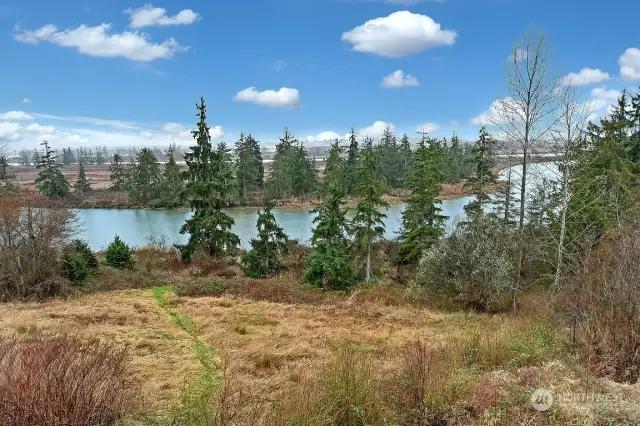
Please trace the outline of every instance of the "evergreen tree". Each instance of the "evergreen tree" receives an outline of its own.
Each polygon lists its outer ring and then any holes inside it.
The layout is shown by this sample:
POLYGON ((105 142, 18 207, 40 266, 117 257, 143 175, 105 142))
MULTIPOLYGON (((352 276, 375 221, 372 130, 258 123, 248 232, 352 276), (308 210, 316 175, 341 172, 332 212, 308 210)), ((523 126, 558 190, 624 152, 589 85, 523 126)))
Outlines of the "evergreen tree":
POLYGON ((495 194, 493 202, 493 214, 498 217, 503 225, 510 226, 515 225, 518 214, 518 209, 519 199, 514 190, 513 181, 513 170, 510 166, 506 171, 506 178, 502 184, 498 188, 498 190, 495 194))
POLYGON ((70 165, 74 163, 75 161, 73 151, 69 148, 63 148, 62 155, 62 161, 63 165, 70 165))
POLYGON ((69 195, 69 184, 67 180, 61 172, 58 165, 53 151, 49 146, 47 141, 44 141, 40 144, 44 147, 43 155, 40 156, 40 160, 37 166, 39 172, 36 181, 36 187, 39 192, 44 195, 51 198, 61 198, 69 195))
POLYGON ((162 193, 163 191, 164 204, 168 206, 175 206, 180 205, 180 196, 184 186, 182 173, 180 167, 176 162, 174 153, 176 148, 172 143, 169 147, 166 153, 167 160, 163 169, 162 184, 162 193))
POLYGON ((401 187, 406 187, 406 177, 411 165, 412 158, 413 154, 407 134, 404 134, 401 139, 399 150, 399 158, 401 187))
POLYGON ((374 150, 371 139, 366 139, 364 148, 361 152, 362 157, 359 168, 359 176, 357 188, 357 192, 359 199, 351 226, 355 247, 366 255, 366 262, 365 281, 369 282, 372 277, 372 252, 374 244, 383 237, 385 229, 384 220, 387 216, 380 211, 381 208, 388 209, 389 205, 382 198, 384 191, 383 185, 377 178, 377 169, 379 165, 378 153, 374 150))
POLYGON ((285 129, 284 136, 279 139, 279 142, 276 146, 276 152, 273 159, 270 175, 267 183, 269 192, 272 197, 277 199, 282 198, 287 198, 293 196, 293 184, 294 174, 292 156, 296 140, 286 127, 285 129))
POLYGON ((219 177, 224 168, 224 158, 221 158, 220 149, 214 152, 211 143, 211 139, 206 121, 206 105, 202 97, 200 103, 196 105, 198 112, 197 130, 192 132, 195 143, 184 156, 188 168, 184 173, 186 182, 182 197, 188 201, 193 212, 192 216, 186 220, 180 230, 180 234, 189 234, 189 239, 187 245, 178 245, 183 260, 189 260, 196 251, 203 250, 211 256, 219 257, 235 253, 240 243, 238 236, 230 231, 235 221, 222 211, 225 201, 228 196, 229 188, 224 179, 219 177))
POLYGON ((337 138, 329 150, 329 155, 327 159, 324 172, 325 176, 324 182, 325 188, 329 188, 333 185, 336 185, 346 191, 346 180, 347 164, 342 156, 342 149, 339 144, 339 140, 337 138))
POLYGON ((287 236, 281 227, 279 227, 272 212, 276 202, 268 199, 265 203, 263 212, 258 211, 257 227, 258 233, 257 237, 250 241, 251 249, 242 259, 245 272, 247 276, 255 278, 260 278, 273 275, 279 272, 282 268, 281 261, 281 257, 286 248, 287 236))
POLYGON ((235 151, 237 160, 237 184, 239 191, 239 199, 245 204, 249 193, 261 189, 264 182, 264 168, 262 155, 257 142, 250 134, 245 136, 242 132, 240 138, 236 143, 235 151))
MULTIPOLYGON (((28 166, 31 164, 30 161, 30 156, 28 151, 24 149, 21 149, 19 153, 19 161, 20 165, 24 166, 28 166)), ((37 164, 38 163, 34 164, 37 165, 37 164)))
POLYGON ((222 192, 223 197, 222 198, 223 206, 227 207, 232 205, 237 200, 237 179, 235 173, 235 166, 231 152, 225 142, 220 142, 217 146, 215 160, 217 178, 220 182, 221 188, 225 188, 222 192))
MULTIPOLYGON (((31 163, 37 165, 40 163, 40 155, 37 149, 34 149, 33 152, 32 156, 31 163)), ((52 154, 54 153, 52 150, 52 154)))
POLYGON ((358 143, 354 128, 351 128, 349 136, 349 146, 347 155, 346 174, 346 186, 347 194, 351 194, 355 192, 357 183, 359 151, 358 143))
POLYGON ((476 166, 475 175, 466 183, 474 190, 475 199, 465 206, 465 211, 467 215, 472 220, 474 216, 483 214, 485 207, 490 204, 491 200, 490 196, 486 192, 486 186, 495 182, 495 178, 493 173, 495 142, 484 126, 480 129, 478 139, 472 151, 474 158, 474 163, 476 166))
POLYGON ((127 172, 124 164, 122 156, 118 154, 114 154, 111 162, 109 167, 110 175, 110 185, 109 189, 116 191, 124 191, 126 187, 127 172))
POLYGON ((276 146, 276 153, 273 160, 271 172, 267 184, 267 191, 270 197, 277 199, 310 194, 315 190, 316 178, 316 174, 315 167, 303 144, 294 138, 287 128, 285 128, 285 133, 276 146))
POLYGON ((437 141, 424 134, 414 155, 412 166, 407 175, 407 188, 411 190, 411 194, 407 202, 406 208, 402 215, 403 226, 400 237, 401 243, 401 255, 404 262, 409 263, 414 263, 418 261, 424 250, 432 246, 444 233, 444 226, 446 217, 441 214, 439 195, 441 190, 443 179, 443 172, 441 166, 444 155, 443 149, 437 141))
POLYGON ((91 191, 90 184, 86 177, 85 170, 83 163, 80 162, 79 169, 74 187, 74 194, 75 194, 81 197, 85 195, 91 191))
POLYGON ((161 177, 161 173, 159 163, 155 155, 151 149, 143 147, 137 155, 135 167, 131 179, 131 185, 130 192, 134 199, 143 203, 147 203, 158 196, 160 187, 161 177))
POLYGON ((389 187, 394 188, 400 187, 401 170, 399 170, 399 166, 400 162, 398 146, 396 137, 390 125, 387 125, 384 130, 378 148, 380 154, 381 162, 379 169, 379 178, 383 179, 389 187))
POLYGON ((304 278, 309 282, 325 289, 345 289, 354 283, 355 276, 349 252, 349 242, 347 238, 348 223, 346 217, 347 209, 342 208, 342 202, 344 195, 343 189, 337 185, 331 185, 326 192, 322 205, 311 212, 317 214, 313 221, 315 225, 311 241, 312 245, 312 250, 308 260, 304 278))
POLYGON ((12 183, 15 177, 9 170, 9 166, 7 160, 5 156, 0 156, 0 187, 7 188, 12 187, 12 183))
POLYGON ((97 147, 96 149, 95 162, 96 164, 101 165, 107 162, 106 157, 105 155, 104 157, 103 151, 100 147, 97 147))

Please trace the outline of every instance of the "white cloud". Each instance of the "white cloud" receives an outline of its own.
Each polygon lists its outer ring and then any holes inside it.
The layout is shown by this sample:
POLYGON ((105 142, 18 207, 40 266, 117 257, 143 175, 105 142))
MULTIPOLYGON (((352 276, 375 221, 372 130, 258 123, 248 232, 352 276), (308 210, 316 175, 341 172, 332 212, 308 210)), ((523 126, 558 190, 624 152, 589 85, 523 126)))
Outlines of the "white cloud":
POLYGON ((336 139, 343 139, 344 137, 335 132, 331 131, 325 131, 313 136, 308 136, 306 139, 307 142, 316 142, 329 141, 333 141, 336 139))
POLYGON ((0 114, 0 120, 32 120, 33 116, 26 113, 22 111, 9 111, 3 114, 0 114))
POLYGON ((381 56, 398 58, 421 52, 428 48, 445 45, 453 45, 457 36, 456 31, 442 29, 440 25, 428 16, 412 13, 408 11, 398 11, 388 16, 370 20, 359 26, 342 34, 342 40, 351 43, 354 51, 373 53, 381 56))
POLYGON ((126 121, 105 119, 80 116, 60 116, 48 114, 33 113, 32 115, 37 118, 43 119, 77 123, 87 124, 99 126, 103 126, 135 130, 139 130, 141 129, 139 125, 135 123, 126 121))
POLYGON ((154 7, 150 3, 135 9, 130 8, 123 11, 129 15, 130 22, 129 26, 134 29, 138 29, 146 27, 155 26, 184 25, 189 25, 199 20, 200 18, 199 14, 189 9, 182 10, 172 17, 167 15, 166 9, 158 7, 154 7))
POLYGON ((421 132, 432 133, 436 132, 439 128, 439 125, 435 123, 431 122, 427 122, 422 124, 421 124, 416 127, 416 132, 421 132))
POLYGON ((21 133, 21 128, 20 124, 11 122, 0 122, 0 141, 14 141, 20 139, 21 133))
POLYGON ((476 125, 484 126, 503 123, 508 120, 509 116, 514 117, 521 115, 523 110, 521 106, 518 102, 506 96, 505 98, 494 101, 488 109, 470 120, 470 123, 476 125))
POLYGON ((186 51, 188 47, 181 46, 174 38, 170 38, 159 44, 151 42, 150 36, 145 33, 125 31, 121 33, 111 32, 111 24, 102 24, 92 27, 81 25, 73 29, 60 30, 54 25, 47 25, 32 31, 21 31, 18 27, 13 37, 20 42, 30 44, 36 44, 46 41, 63 47, 76 48, 80 53, 91 56, 109 58, 118 57, 123 57, 133 61, 147 62, 162 58, 171 58, 175 53, 186 51))
POLYGON ((609 74, 598 69, 584 68, 577 73, 571 73, 566 76, 562 78, 562 84, 566 86, 570 85, 576 87, 580 86, 584 86, 608 80, 610 78, 609 74))
MULTIPOLYGON (((219 138, 225 135, 221 126, 212 126, 209 130, 210 137, 213 139, 219 138)), ((189 131, 189 135, 192 139, 192 136, 190 132, 189 131)))
POLYGON ((183 131, 184 131, 184 129, 182 125, 176 123, 170 122, 171 123, 166 123, 162 128, 163 131, 170 133, 179 133, 183 131))
POLYGON ((620 56, 619 61, 620 69, 620 73, 623 78, 628 81, 635 81, 640 80, 640 48, 629 48, 620 56))
POLYGON ((414 86, 418 86, 420 85, 418 81, 413 75, 405 74, 403 70, 399 69, 384 78, 381 84, 382 88, 397 88, 414 86))
POLYGON ((392 123, 388 123, 383 121, 375 121, 372 125, 362 128, 358 131, 358 136, 363 137, 367 136, 375 139, 381 137, 386 127, 389 126, 392 132, 395 132, 395 127, 392 123))
POLYGON ((274 62, 273 67, 275 70, 280 71, 285 69, 288 65, 286 61, 282 60, 278 60, 274 62))
POLYGON ((455 128, 459 127, 460 125, 460 123, 456 120, 452 120, 449 124, 450 127, 455 128))
POLYGON ((235 95, 234 99, 238 101, 255 103, 259 105, 275 108, 295 108, 299 106, 300 102, 300 95, 298 89, 282 87, 278 91, 270 90, 266 90, 261 92, 257 91, 255 87, 250 87, 239 92, 235 95))
POLYGON ((30 98, 25 98, 20 102, 23 104, 27 104, 32 102, 30 98))
POLYGON ((601 118, 611 113, 613 106, 621 95, 621 91, 601 87, 599 88, 594 88, 591 92, 591 98, 583 104, 586 111, 590 113, 586 120, 596 122, 601 118))
POLYGON ((48 126, 44 125, 44 126, 37 123, 33 123, 28 126, 24 129, 28 132, 38 133, 43 134, 52 134, 56 131, 54 126, 48 126))

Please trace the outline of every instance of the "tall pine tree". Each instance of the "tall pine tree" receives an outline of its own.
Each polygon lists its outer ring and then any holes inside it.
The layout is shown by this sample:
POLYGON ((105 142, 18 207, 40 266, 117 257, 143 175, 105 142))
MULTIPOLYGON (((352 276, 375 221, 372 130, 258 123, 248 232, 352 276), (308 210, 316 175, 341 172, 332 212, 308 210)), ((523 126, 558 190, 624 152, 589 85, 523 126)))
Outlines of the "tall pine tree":
POLYGON ((180 196, 184 185, 182 172, 180 167, 175 160, 175 152, 176 148, 174 144, 171 144, 165 154, 167 159, 162 174, 162 185, 163 205, 172 207, 180 205, 180 196))
POLYGON ((43 153, 39 158, 39 162, 37 165, 39 172, 36 181, 36 187, 39 192, 44 195, 51 198, 63 198, 69 194, 69 183, 60 170, 54 151, 49 146, 47 140, 41 143, 44 149, 43 153))
POLYGON ((188 244, 177 246, 181 253, 182 260, 189 261, 197 251, 204 250, 209 256, 220 257, 233 254, 237 251, 240 242, 238 236, 231 231, 234 221, 231 217, 222 211, 228 195, 229 188, 225 178, 221 178, 220 173, 224 168, 224 160, 219 151, 213 151, 209 131, 206 120, 206 105, 202 97, 200 103, 196 105, 198 112, 197 130, 192 132, 195 143, 184 156, 188 168, 184 173, 186 182, 182 197, 188 201, 193 212, 193 216, 186 220, 180 230, 180 234, 189 234, 188 244))
POLYGON ((79 170, 77 175, 75 184, 73 188, 74 194, 81 197, 91 192, 91 187, 89 182, 86 177, 85 169, 83 163, 80 163, 79 170))
POLYGON ((337 185, 331 185, 325 193, 323 203, 311 213, 317 214, 313 221, 315 225, 311 241, 312 245, 312 250, 308 260, 304 278, 309 282, 325 289, 345 289, 354 283, 355 276, 349 252, 349 240, 347 239, 348 223, 346 216, 347 209, 342 207, 342 202, 344 195, 343 189, 337 185))
POLYGON ((487 185, 495 183, 495 177, 493 173, 495 142, 484 126, 480 129, 478 139, 472 151, 476 168, 475 175, 466 183, 474 190, 475 199, 465 206, 465 211, 467 215, 472 221, 475 216, 483 214, 484 210, 491 202, 490 196, 486 192, 487 185))
POLYGON ((110 185, 109 189, 116 191, 123 191, 126 189, 127 171, 123 162, 122 156, 118 154, 114 154, 111 162, 109 167, 110 175, 110 185))
POLYGON ((242 132, 240 138, 235 145, 235 153, 237 161, 237 185, 239 193, 239 198, 242 203, 246 203, 249 193, 254 192, 262 188, 264 181, 264 172, 263 159, 257 142, 250 134, 245 136, 242 132))
POLYGON ((379 166, 379 160, 378 153, 374 150, 371 139, 366 139, 364 148, 361 152, 361 160, 359 165, 357 191, 359 199, 350 228, 354 239, 354 244, 358 251, 364 254, 366 259, 365 282, 372 281, 372 254, 375 243, 383 237, 385 229, 384 220, 387 216, 379 210, 390 206, 382 198, 385 189, 382 184, 377 178, 377 170, 379 166))
POLYGON ((134 199, 143 203, 148 203, 158 197, 160 189, 161 177, 161 172, 159 163, 153 151, 148 148, 142 148, 137 156, 135 167, 133 170, 133 176, 130 177, 132 186, 131 184, 130 192, 134 199))
POLYGON ((352 126, 349 136, 349 144, 347 156, 346 173, 346 188, 347 194, 353 194, 356 189, 356 184, 358 172, 359 149, 357 137, 354 129, 352 126))
POLYGON ((400 237, 401 243, 401 255, 404 263, 414 263, 419 260, 424 250, 428 249, 444 234, 445 216, 441 214, 439 195, 441 190, 443 181, 442 160, 444 155, 443 150, 437 140, 429 138, 424 133, 414 156, 412 166, 407 175, 407 187, 411 192, 405 210, 402 214, 402 220, 403 226, 400 237))

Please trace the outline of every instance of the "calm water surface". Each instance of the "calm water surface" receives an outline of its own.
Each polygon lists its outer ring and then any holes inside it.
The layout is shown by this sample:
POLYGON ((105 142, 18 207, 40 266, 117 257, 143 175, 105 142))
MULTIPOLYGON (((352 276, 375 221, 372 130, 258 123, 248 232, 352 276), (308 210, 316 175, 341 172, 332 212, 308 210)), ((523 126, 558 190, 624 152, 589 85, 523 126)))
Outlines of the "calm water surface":
MULTIPOLYGON (((151 237, 163 238, 169 243, 185 243, 188 237, 179 234, 179 228, 191 214, 189 209, 155 210, 135 209, 81 209, 78 214, 83 228, 79 237, 87 241, 93 250, 103 250, 116 234, 131 246, 142 246, 148 244, 151 237)), ((286 231, 290 238, 297 239, 302 243, 308 243, 311 237, 313 216, 309 209, 299 208, 273 209, 278 224, 286 231)), ((254 237, 256 232, 257 208, 232 208, 225 211, 235 219, 234 232, 240 237, 243 248, 248 248, 250 239, 254 237)), ((464 207, 473 197, 462 197, 456 199, 444 200, 441 207, 444 215, 449 216, 447 227, 464 217, 464 207)), ((395 238, 401 228, 401 216, 405 204, 392 204, 386 214, 386 238, 395 238)), ((554 170, 543 163, 532 166, 532 181, 537 180, 539 176, 548 175, 554 170)))

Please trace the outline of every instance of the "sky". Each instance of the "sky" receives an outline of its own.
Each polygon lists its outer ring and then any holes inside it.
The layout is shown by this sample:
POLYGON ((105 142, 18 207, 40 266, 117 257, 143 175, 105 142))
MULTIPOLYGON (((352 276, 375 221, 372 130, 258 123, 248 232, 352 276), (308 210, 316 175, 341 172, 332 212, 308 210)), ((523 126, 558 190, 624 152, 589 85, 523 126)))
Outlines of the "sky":
POLYGON ((352 126, 360 136, 378 137, 387 123, 399 134, 424 130, 435 136, 451 136, 454 131, 464 139, 473 139, 491 107, 506 91, 504 65, 528 25, 545 32, 552 47, 555 73, 572 81, 584 102, 592 102, 594 118, 604 114, 623 88, 635 91, 640 83, 640 32, 636 31, 640 0, 609 0, 606 4, 593 0, 176 0, 154 0, 153 4, 131 0, 0 0, 0 144, 12 149, 33 148, 46 138, 54 148, 66 146, 166 146, 171 143, 187 145, 192 141, 189 130, 196 126, 196 102, 203 96, 207 104, 212 137, 232 144, 242 132, 251 133, 264 144, 274 144, 286 125, 300 139, 312 143, 344 136, 352 126))

